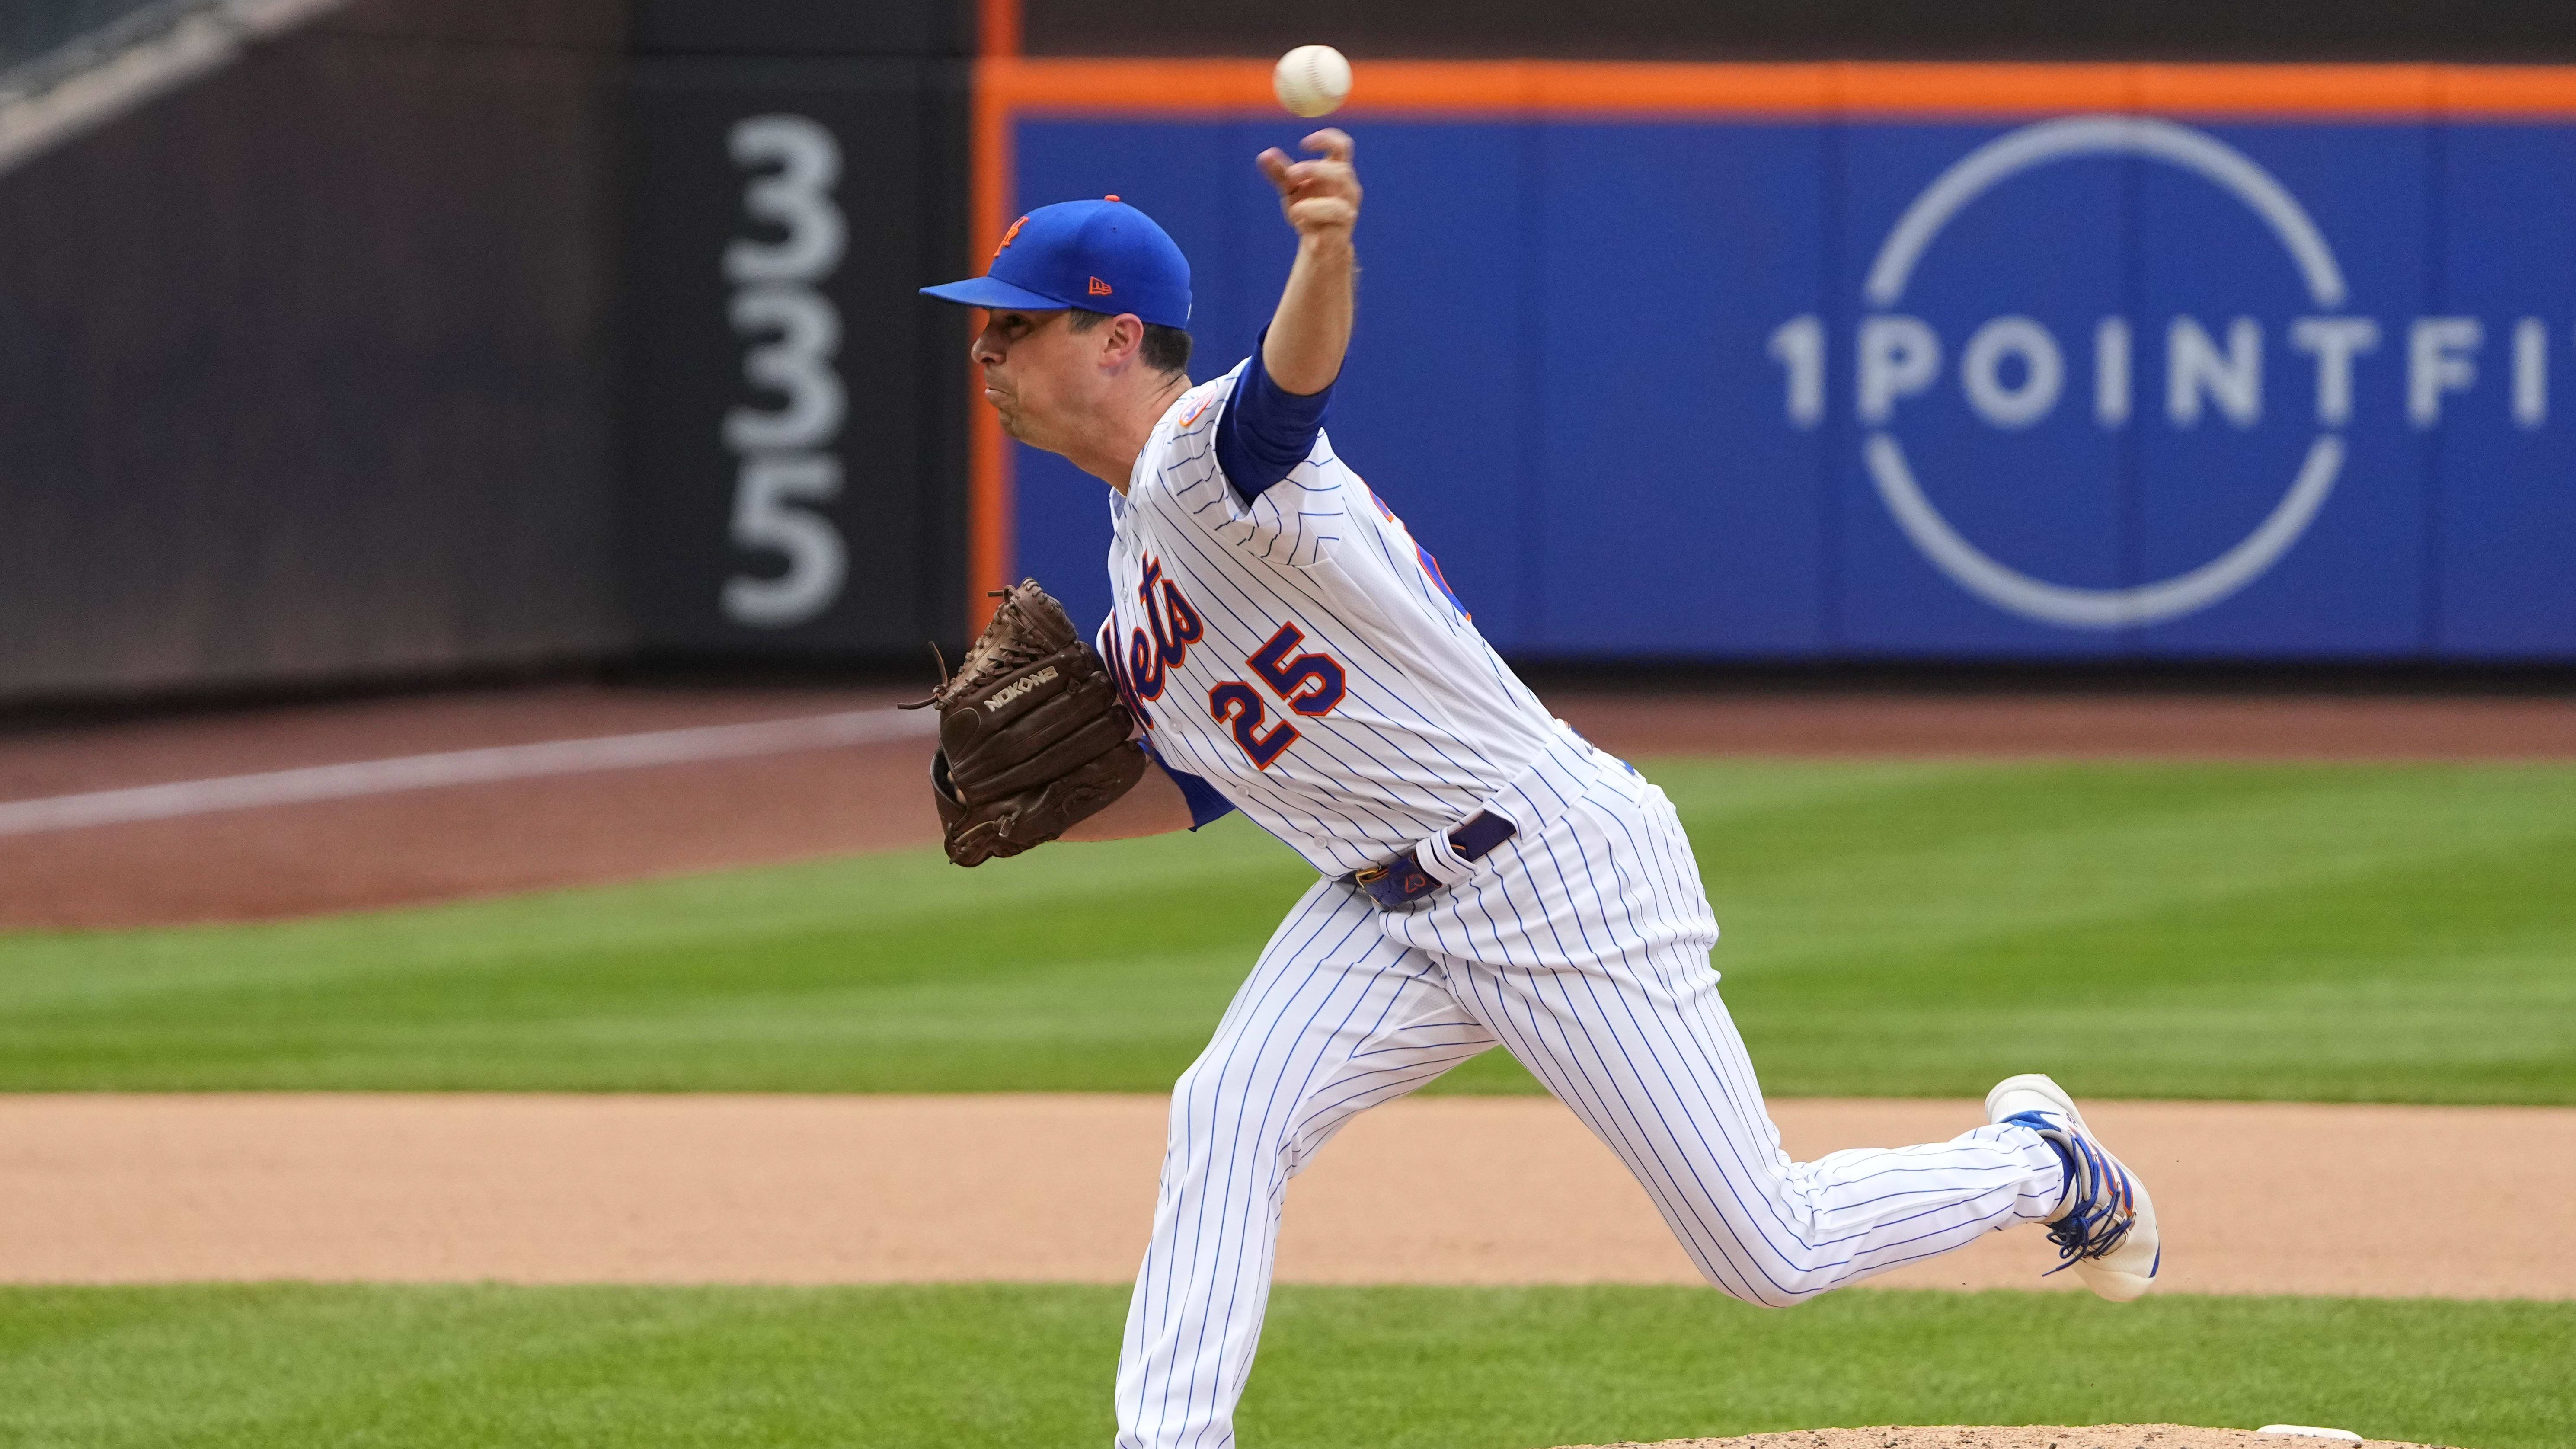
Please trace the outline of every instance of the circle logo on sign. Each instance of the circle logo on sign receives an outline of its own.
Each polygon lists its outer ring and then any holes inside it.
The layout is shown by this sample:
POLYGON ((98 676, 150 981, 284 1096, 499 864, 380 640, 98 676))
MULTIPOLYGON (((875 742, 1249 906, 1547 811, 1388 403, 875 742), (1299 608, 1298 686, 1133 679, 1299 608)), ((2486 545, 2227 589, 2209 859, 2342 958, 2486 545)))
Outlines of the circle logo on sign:
MULTIPOLYGON (((2184 574, 2121 589, 2073 587, 2041 580, 2007 566, 1971 543, 1944 518, 1917 482, 1901 444, 1884 428, 1864 438, 1864 460, 1880 498, 1913 545, 1950 579, 1987 602, 2032 620, 2070 628, 2115 629, 2170 620, 2210 606, 2243 588, 2271 567, 2301 536, 2331 493, 2343 463, 2344 442, 2330 430, 2316 436, 2286 493, 2252 532, 2216 558, 2184 574)), ((2170 122, 2142 117, 2082 116, 2037 123, 1995 138, 1952 165, 1916 197, 1882 243, 1865 282, 1866 300, 1880 310, 1895 307, 1924 251, 1961 209, 2006 178, 2050 162, 2092 155, 2134 155, 2176 166, 2212 182, 2252 211, 2285 248, 2317 307, 2340 308, 2348 292, 2334 254, 2301 204, 2263 167, 2212 135, 2170 122)))

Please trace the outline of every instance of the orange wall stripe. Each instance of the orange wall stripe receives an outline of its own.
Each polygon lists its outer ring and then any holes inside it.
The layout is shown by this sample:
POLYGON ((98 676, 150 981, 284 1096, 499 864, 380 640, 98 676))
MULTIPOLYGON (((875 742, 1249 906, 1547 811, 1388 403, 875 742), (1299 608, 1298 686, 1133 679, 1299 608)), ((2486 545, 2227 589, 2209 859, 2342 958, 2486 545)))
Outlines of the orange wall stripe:
POLYGON ((2456 66, 2435 68, 2435 104, 2442 113, 2465 117, 2542 118, 2576 116, 2576 67, 2476 67, 2456 66))
POLYGON ((2131 105, 2137 83, 2137 67, 2120 64, 1919 64, 1855 62, 1832 66, 1833 110, 1844 114, 1947 115, 1975 116, 2034 112, 2119 110, 2131 105))
MULTIPOLYGON (((971 362, 966 366, 969 414, 966 621, 970 637, 982 630, 997 606, 990 593, 1007 586, 1013 561, 1014 491, 1007 443, 996 417, 983 399, 979 372, 971 362)), ((1002 213, 1013 189, 1008 102, 992 82, 995 62, 1018 57, 1022 47, 1022 0, 980 0, 978 7, 978 60, 973 83, 970 122, 970 243, 975 257, 989 257, 998 246, 1002 213)))
MULTIPOLYGON (((2021 114, 2102 109, 2247 116, 2576 115, 2576 67, 2383 65, 1951 64, 1914 63, 1740 64, 1499 61, 1362 61, 1347 115, 1587 113, 1596 114, 1944 116, 2021 114)), ((1237 59, 999 58, 988 61, 990 85, 1015 112, 1058 114, 1278 113, 1270 88, 1270 61, 1237 59)))
POLYGON ((980 0, 978 7, 978 53, 985 57, 1020 55, 1022 47, 1022 17, 1021 0, 980 0))
MULTIPOLYGON (((965 380, 969 396, 967 598, 966 618, 969 638, 980 632, 997 605, 989 593, 1008 586, 1013 563, 1014 493, 1009 447, 995 412, 983 397, 979 370, 969 361, 965 380)), ((1011 62, 989 58, 978 62, 973 90, 970 141, 970 241, 974 258, 988 259, 998 248, 1013 187, 1010 98, 993 81, 994 70, 1011 62)))
POLYGON ((2374 116, 2424 116, 2430 109, 2434 91, 2434 67, 2421 65, 2353 66, 2211 66, 2145 65, 2138 67, 2140 110, 2248 116, 2333 116, 2359 119, 2374 116))

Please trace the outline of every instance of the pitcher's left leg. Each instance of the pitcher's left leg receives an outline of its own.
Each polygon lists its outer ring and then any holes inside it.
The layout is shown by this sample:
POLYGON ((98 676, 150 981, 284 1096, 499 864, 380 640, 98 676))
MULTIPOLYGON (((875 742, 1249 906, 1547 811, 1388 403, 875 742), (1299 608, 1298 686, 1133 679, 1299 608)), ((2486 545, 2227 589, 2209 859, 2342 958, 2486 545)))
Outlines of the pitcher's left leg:
POLYGON ((1438 949, 1450 988, 1632 1171, 1703 1274, 1728 1294, 1781 1307, 1854 1280, 1961 1246, 1987 1231, 2047 1217, 2061 1200, 2066 1174, 2059 1154, 2026 1125, 1982 1124, 1948 1142, 1889 1150, 1846 1150, 1803 1164, 1787 1155, 1706 957, 1717 933, 1679 822, 1661 791, 1633 778, 1607 778, 1562 818, 1495 853, 1510 856, 1459 884, 1435 911, 1388 923, 1391 933, 1438 949))

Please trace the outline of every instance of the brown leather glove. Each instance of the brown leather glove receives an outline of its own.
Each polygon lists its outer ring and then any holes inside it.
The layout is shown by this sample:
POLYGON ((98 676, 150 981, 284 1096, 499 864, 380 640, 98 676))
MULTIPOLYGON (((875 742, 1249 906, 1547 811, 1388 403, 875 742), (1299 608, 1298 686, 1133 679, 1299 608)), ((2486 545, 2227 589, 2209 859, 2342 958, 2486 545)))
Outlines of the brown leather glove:
POLYGON ((1139 781, 1149 760, 1141 746, 1129 742, 1133 720, 1099 655, 1079 638, 1061 605, 1030 579, 1000 594, 1001 605, 956 672, 924 702, 939 708, 941 744, 932 761, 932 784, 951 861, 969 867, 1042 844, 1121 797, 1139 781))

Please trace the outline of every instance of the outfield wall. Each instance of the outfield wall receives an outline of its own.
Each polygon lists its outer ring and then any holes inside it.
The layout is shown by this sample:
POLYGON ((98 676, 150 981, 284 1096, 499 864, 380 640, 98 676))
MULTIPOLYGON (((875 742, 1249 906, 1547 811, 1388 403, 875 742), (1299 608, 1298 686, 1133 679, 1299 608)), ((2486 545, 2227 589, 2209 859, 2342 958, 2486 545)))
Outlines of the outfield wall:
POLYGON ((965 97, 973 11, 952 1, 310 0, 182 7, 57 1, 20 6, 0 26, 0 62, 53 46, 0 82, 0 619, 0 702, 315 687, 673 654, 919 660, 922 638, 961 633, 964 412, 954 345, 911 289, 964 266, 965 97), (794 349, 782 327, 819 342, 800 397, 763 388, 758 368, 794 349), (788 164, 828 169, 795 217, 773 203, 788 164), (830 246, 802 246, 784 222, 830 221, 830 246))
MULTIPOLYGON (((2576 80, 2567 73, 2381 68, 1364 66, 1353 129, 1368 190, 1360 332, 1329 421, 1338 449, 1409 522, 1497 646, 1524 655, 1587 658, 2063 657, 2576 660, 2576 80)), ((1163 221, 1196 264, 1202 378, 1241 358, 1266 320, 1294 246, 1249 158, 1303 132, 1259 97, 1259 72, 1217 63, 1027 62, 1000 75, 989 159, 1009 172, 1007 211, 1115 191, 1163 221)), ((989 543, 1091 614, 1104 608, 1102 490, 1058 460, 1013 447, 989 543)))
MULTIPOLYGON (((1314 27, 1354 51, 1368 208, 1362 333, 1331 425, 1344 449, 1431 544, 1495 641, 1522 656, 1604 661, 2063 658, 2576 662, 2576 506, 2564 431, 2576 423, 2576 69, 2071 64, 2140 53, 2576 58, 2576 11, 2491 0, 2424 14, 2084 0, 2015 20, 1891 4, 1334 6, 1294 18, 1230 7, 1003 0, 299 0, 198 8, 286 17, 133 100, 30 143, 16 91, 0 105, 0 700, 273 688, 632 658, 914 660, 924 636, 957 645, 991 587, 1028 571, 1096 611, 1105 523, 1096 484, 1003 442, 962 361, 970 318, 913 292, 977 266, 1023 206, 1117 191, 1166 219, 1201 268, 1200 375, 1248 350, 1289 258, 1288 238, 1248 158, 1303 131, 1269 99, 1267 60, 1133 59, 1146 51, 1257 56, 1314 27), (1899 284, 1869 284, 1902 219, 1946 170, 2026 127, 2099 114, 2156 120, 1993 176, 1930 230, 1899 284), (2030 65, 1722 63, 1870 50, 2048 57, 2030 65), (1405 60, 1513 50, 1559 60, 1405 60)), ((33 5, 0 39, 24 49, 124 3, 33 5)))
POLYGON ((356 0, 134 98, 131 109, 65 135, 0 176, 0 620, 0 699, 244 688, 547 663, 624 651, 632 638, 613 584, 615 269, 622 13, 614 0, 356 0))

